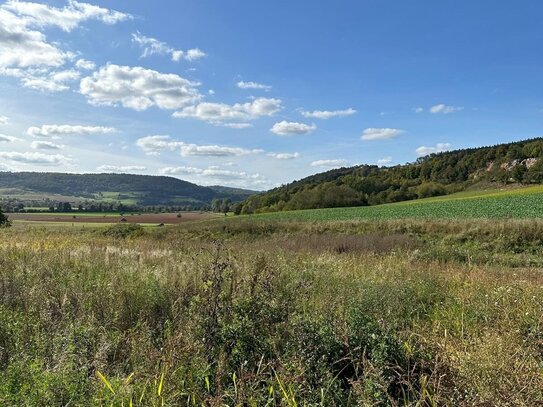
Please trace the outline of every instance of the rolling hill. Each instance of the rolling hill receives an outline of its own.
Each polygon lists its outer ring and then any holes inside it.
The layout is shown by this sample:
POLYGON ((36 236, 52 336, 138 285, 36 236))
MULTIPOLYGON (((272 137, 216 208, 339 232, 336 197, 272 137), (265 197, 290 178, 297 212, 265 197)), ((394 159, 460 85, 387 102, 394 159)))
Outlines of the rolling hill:
POLYGON ((305 209, 366 206, 397 202, 446 195, 468 189, 503 186, 512 183, 529 185, 543 183, 543 137, 493 146, 443 152, 419 158, 416 162, 390 167, 381 167, 374 165, 360 165, 352 167, 335 169, 313 175, 266 192, 249 197, 240 208, 239 212, 245 214, 305 209))
POLYGON ((209 203, 214 199, 230 199, 234 201, 240 201, 255 193, 254 191, 224 187, 204 187, 172 177, 125 174, 82 174, 27 172, 0 172, 0 196, 7 197, 17 196, 21 199, 25 197, 48 197, 52 200, 87 200, 123 202, 136 205, 192 205, 196 206, 209 203))

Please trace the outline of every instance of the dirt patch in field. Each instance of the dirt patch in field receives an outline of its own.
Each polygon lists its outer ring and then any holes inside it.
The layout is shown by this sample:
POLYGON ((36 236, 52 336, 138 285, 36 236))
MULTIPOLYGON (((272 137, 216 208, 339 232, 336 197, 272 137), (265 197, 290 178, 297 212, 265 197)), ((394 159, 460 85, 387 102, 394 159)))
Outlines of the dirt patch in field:
POLYGON ((181 217, 178 217, 178 213, 166 213, 116 216, 112 215, 106 215, 102 216, 98 215, 89 216, 84 214, 64 215, 57 214, 15 213, 8 214, 9 220, 16 221, 57 222, 82 223, 123 223, 168 224, 178 224, 191 221, 209 219, 217 216, 216 214, 205 212, 187 212, 181 213, 181 217))

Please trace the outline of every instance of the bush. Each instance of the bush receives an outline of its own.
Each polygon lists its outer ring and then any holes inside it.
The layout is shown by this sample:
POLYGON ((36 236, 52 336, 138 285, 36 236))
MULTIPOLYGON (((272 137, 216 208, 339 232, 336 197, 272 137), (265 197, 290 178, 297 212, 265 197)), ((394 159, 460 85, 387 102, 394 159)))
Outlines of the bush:
POLYGON ((136 237, 140 236, 144 234, 144 230, 142 226, 138 224, 116 224, 109 227, 102 231, 102 234, 105 236, 117 238, 121 238, 136 237))
POLYGON ((7 216, 0 211, 0 227, 7 227, 11 226, 11 222, 9 220, 7 216))

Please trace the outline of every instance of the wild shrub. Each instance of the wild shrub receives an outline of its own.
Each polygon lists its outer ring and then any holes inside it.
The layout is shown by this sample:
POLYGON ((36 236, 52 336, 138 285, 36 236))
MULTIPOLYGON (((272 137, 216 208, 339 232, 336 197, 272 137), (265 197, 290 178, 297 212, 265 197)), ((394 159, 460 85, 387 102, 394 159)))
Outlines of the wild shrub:
POLYGON ((138 237, 144 234, 144 229, 141 225, 137 224, 116 224, 106 228, 106 229, 101 232, 104 236, 112 237, 118 239, 123 239, 131 237, 138 237))

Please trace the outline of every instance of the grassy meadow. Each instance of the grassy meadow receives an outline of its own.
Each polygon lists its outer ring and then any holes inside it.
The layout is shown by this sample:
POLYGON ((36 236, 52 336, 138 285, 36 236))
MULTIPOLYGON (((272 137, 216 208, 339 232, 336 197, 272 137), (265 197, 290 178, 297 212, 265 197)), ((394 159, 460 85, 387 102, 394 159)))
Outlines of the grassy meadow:
POLYGON ((147 406, 340 406, 535 405, 543 400, 543 220, 368 220, 320 222, 253 221, 254 217, 189 223, 161 229, 145 229, 129 224, 90 230, 0 229, 0 406, 60 405, 147 406))

